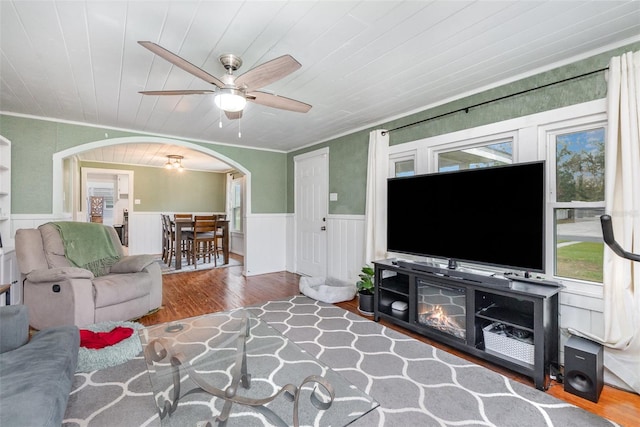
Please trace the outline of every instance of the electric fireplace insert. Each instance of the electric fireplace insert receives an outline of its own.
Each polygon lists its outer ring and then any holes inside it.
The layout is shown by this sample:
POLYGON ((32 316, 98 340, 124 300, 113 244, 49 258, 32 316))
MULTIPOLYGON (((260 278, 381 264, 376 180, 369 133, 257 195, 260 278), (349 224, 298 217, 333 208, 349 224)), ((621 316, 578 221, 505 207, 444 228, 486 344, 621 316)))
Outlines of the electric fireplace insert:
POLYGON ((417 313, 419 325, 431 328, 443 333, 464 341, 466 338, 466 289, 439 285, 419 279, 417 289, 417 313))

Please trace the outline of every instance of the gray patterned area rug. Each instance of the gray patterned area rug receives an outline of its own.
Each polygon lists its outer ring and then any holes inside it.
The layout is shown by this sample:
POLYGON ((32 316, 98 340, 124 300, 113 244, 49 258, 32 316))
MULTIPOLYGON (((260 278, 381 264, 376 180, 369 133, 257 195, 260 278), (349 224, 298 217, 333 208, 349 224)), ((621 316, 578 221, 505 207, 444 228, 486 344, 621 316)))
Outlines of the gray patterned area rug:
MULTIPOLYGON (((612 426, 616 424, 553 397, 532 387, 512 381, 499 374, 438 349, 335 306, 316 301, 304 296, 297 296, 289 299, 269 302, 252 308, 253 312, 292 341, 377 401, 380 406, 353 422, 353 426, 560 426, 612 426)), ((76 374, 63 426, 159 426, 160 422, 153 400, 150 382, 142 355, 121 365, 93 372, 76 374)))

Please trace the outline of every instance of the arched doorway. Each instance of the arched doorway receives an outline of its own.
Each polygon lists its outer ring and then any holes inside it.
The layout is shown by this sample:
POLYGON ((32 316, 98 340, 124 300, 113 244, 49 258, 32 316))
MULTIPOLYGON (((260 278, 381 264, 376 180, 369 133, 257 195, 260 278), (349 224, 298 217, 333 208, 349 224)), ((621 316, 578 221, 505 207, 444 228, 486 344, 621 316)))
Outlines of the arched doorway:
MULTIPOLYGON (((226 163, 242 173, 245 177, 243 197, 244 215, 251 215, 251 173, 242 165, 210 148, 176 139, 157 137, 122 137, 95 141, 77 146, 53 154, 53 179, 52 204, 54 217, 73 217, 73 211, 68 212, 68 206, 74 206, 80 195, 79 189, 70 192, 65 190, 65 181, 70 178, 65 176, 65 162, 69 162, 75 156, 86 151, 108 146, 123 144, 148 143, 177 145, 203 153, 226 163)), ((244 229, 244 248, 248 247, 250 240, 250 236, 247 229, 244 229)), ((244 273, 247 274, 247 250, 242 250, 245 256, 244 273)), ((130 210, 130 216, 135 214, 135 206, 130 210)), ((67 170, 70 165, 67 163, 67 170)))

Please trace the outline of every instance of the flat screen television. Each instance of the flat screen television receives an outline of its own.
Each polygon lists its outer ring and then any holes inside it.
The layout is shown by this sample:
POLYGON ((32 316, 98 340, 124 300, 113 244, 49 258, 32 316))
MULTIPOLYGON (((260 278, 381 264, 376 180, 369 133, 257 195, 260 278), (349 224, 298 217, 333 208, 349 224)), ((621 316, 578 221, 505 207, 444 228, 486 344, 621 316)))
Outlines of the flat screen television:
POLYGON ((455 266, 455 261, 474 263, 509 269, 544 273, 545 267, 544 243, 545 217, 545 171, 544 162, 529 162, 509 165, 421 175, 388 179, 387 228, 387 251, 449 260, 450 266, 455 266))

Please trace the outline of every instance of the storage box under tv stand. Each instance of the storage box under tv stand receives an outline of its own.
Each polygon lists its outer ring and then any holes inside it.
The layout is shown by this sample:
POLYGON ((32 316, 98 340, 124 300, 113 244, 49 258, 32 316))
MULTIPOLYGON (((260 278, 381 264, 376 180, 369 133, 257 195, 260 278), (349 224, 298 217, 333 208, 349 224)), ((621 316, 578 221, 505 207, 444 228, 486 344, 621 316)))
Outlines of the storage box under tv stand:
MULTIPOLYGON (((546 390, 551 366, 558 366, 559 335, 558 330, 558 295, 562 285, 548 282, 540 283, 519 282, 438 268, 386 260, 374 262, 375 272, 374 321, 384 319, 407 329, 465 352, 532 378, 537 389, 546 390), (392 308, 394 301, 406 302, 408 306, 405 311, 392 308)), ((404 304, 400 303, 394 306, 403 308, 404 304)))

